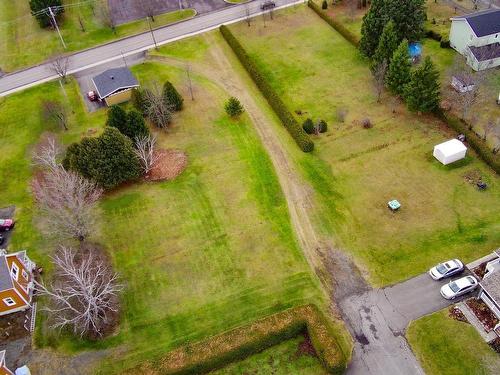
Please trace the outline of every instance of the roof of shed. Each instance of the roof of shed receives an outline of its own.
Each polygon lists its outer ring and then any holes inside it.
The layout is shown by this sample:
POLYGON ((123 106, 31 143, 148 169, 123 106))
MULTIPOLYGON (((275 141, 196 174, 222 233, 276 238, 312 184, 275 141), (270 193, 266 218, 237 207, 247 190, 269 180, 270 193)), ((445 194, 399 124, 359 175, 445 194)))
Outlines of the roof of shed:
POLYGON ((490 9, 488 10, 482 11, 457 17, 453 17, 452 20, 466 20, 470 26, 473 30, 477 37, 481 37, 493 34, 500 32, 500 9, 490 9))
POLYGON ((114 68, 107 70, 100 74, 96 76, 92 79, 97 90, 98 94, 101 99, 105 98, 119 90, 124 89, 135 87, 139 86, 137 79, 132 75, 131 71, 127 68, 114 68))

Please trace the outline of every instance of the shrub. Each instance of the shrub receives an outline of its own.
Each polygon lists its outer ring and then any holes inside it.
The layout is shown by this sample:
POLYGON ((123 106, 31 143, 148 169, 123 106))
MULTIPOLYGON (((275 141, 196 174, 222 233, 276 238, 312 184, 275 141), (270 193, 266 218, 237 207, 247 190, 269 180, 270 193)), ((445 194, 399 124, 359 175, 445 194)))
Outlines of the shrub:
POLYGON ((167 105, 171 107, 173 111, 178 111, 182 110, 183 106, 183 99, 182 97, 175 88, 172 84, 172 83, 168 81, 164 84, 163 91, 163 97, 167 105))
POLYGON ((327 132, 328 126, 325 120, 319 120, 317 127, 319 131, 319 133, 323 133, 327 132))
POLYGON ((231 117, 236 117, 243 113, 244 110, 240 102, 237 98, 231 96, 225 104, 225 110, 227 114, 231 117))
POLYGON ((117 128, 122 134, 128 137, 133 141, 134 141, 136 137, 145 136, 149 135, 149 130, 146 125, 142 114, 135 110, 130 111, 128 114, 120 107, 114 105, 108 113, 108 119, 105 125, 117 128), (126 116, 123 118, 124 114, 126 116))
POLYGON ((147 104, 145 98, 145 94, 143 89, 137 88, 132 91, 132 96, 131 101, 136 110, 140 112, 145 116, 147 113, 147 104))
POLYGON ((103 134, 96 138, 85 138, 79 143, 74 143, 68 149, 62 164, 67 168, 74 170, 86 177, 95 181, 101 186, 106 189, 111 189, 126 181, 138 178, 140 175, 140 164, 135 154, 131 140, 114 127, 106 127, 103 134))
POLYGON ((254 81, 261 92, 280 119, 284 126, 303 152, 312 152, 314 148, 314 144, 307 134, 303 130, 293 115, 288 109, 279 96, 263 76, 258 68, 238 41, 227 27, 222 24, 220 31, 224 38, 254 81))
POLYGON ((121 107, 117 105, 112 105, 108 111, 107 114, 106 126, 109 126, 114 127, 120 130, 120 129, 124 128, 127 121, 127 114, 125 110, 121 107))
POLYGON ((442 38, 441 34, 438 33, 433 30, 429 30, 431 29, 425 31, 425 35, 426 37, 437 41, 440 42, 442 38))
POLYGON ((369 129, 373 127, 373 124, 372 124, 370 119, 368 118, 366 118, 362 120, 362 124, 363 128, 368 129, 369 129))
POLYGON ((53 13, 56 18, 60 18, 65 9, 62 4, 62 0, 29 0, 30 9, 41 27, 46 27, 51 26, 52 22, 51 18, 47 11, 48 6, 53 7, 53 13))
POLYGON ((307 5, 320 17, 325 21, 338 32, 346 39, 352 44, 357 48, 359 44, 359 38, 354 34, 344 27, 341 23, 330 17, 326 13, 321 11, 321 10, 313 1, 309 0, 307 5))
POLYGON ((328 8, 328 5, 326 0, 323 0, 322 5, 322 9, 324 10, 328 8))
MULTIPOLYGON (((327 320, 315 305, 307 305, 293 308, 258 320, 246 326, 236 328, 200 342, 185 345, 168 353, 153 364, 144 364, 145 369, 152 365, 160 374, 196 374, 205 373, 264 350, 279 343, 297 336, 307 330, 320 361, 328 372, 334 374, 342 374, 346 367, 346 357, 335 338, 335 334, 327 320)), ((142 373, 140 368, 134 368, 128 374, 142 373)))
POLYGON ((302 127, 304 131, 308 134, 313 134, 314 132, 314 125, 313 121, 309 118, 303 122, 303 123, 302 127))
POLYGON ((440 47, 443 48, 450 48, 450 43, 449 39, 442 39, 440 42, 440 47))

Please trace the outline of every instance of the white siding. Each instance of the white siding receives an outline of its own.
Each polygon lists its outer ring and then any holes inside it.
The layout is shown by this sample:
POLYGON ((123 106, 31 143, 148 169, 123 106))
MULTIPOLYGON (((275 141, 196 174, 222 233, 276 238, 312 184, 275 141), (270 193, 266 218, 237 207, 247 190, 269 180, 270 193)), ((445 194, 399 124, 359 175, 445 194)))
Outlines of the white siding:
POLYGON ((465 20, 452 20, 452 23, 450 31, 450 43, 451 47, 458 51, 459 53, 463 54, 467 46, 473 44, 474 39, 477 39, 468 24, 465 20))

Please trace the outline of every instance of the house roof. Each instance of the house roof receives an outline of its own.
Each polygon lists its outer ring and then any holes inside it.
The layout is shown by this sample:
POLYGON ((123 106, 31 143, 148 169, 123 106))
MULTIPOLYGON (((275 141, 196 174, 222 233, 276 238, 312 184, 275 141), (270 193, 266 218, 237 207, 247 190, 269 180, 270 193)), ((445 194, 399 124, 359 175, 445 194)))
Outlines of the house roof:
POLYGON ((474 56, 479 62, 498 58, 500 57, 500 42, 495 43, 479 47, 471 46, 469 46, 469 47, 471 51, 474 56))
POLYGON ((453 17, 452 20, 466 20, 476 35, 477 37, 481 37, 493 34, 500 33, 500 9, 492 9, 465 15, 457 17, 453 17))
POLYGON ((103 99, 120 90, 139 86, 137 79, 134 77, 128 68, 122 68, 114 68, 107 70, 100 74, 92 78, 92 80, 100 98, 103 99))
POLYGON ((495 303, 500 304, 500 271, 495 271, 497 272, 492 272, 489 276, 485 277, 480 283, 482 287, 495 302, 495 303))
POLYGON ((7 290, 13 288, 13 285, 9 268, 7 262, 6 256, 4 255, 0 255, 0 291, 7 290))

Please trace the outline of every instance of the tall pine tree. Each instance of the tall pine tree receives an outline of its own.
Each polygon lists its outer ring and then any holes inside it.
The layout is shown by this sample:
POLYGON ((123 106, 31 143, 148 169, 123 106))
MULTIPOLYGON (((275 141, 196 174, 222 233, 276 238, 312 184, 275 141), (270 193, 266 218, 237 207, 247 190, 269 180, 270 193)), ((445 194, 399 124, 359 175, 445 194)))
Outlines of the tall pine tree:
POLYGON ((398 95, 403 96, 405 86, 410 81, 411 75, 411 63, 408 51, 408 43, 405 38, 400 44, 394 53, 391 60, 386 77, 386 85, 391 92, 398 95))
POLYGON ((360 50, 366 57, 372 57, 375 53, 384 27, 391 18, 394 21, 395 29, 398 36, 398 42, 405 38, 410 41, 416 41, 422 38, 424 30, 423 26, 425 19, 425 0, 372 0, 370 8, 363 18, 363 22, 361 30, 360 50))
POLYGON ((372 69, 377 66, 385 60, 389 64, 396 49, 397 49, 400 42, 398 34, 396 33, 395 24, 391 19, 384 27, 382 34, 380 38, 378 46, 373 56, 372 61, 372 69))
POLYGON ((57 7, 52 9, 53 12, 56 17, 60 15, 60 14, 64 12, 64 8, 60 6, 62 6, 62 0, 30 0, 29 3, 32 14, 37 20, 41 27, 47 27, 51 25, 51 19, 47 10, 49 6, 50 7, 57 7))
POLYGON ((417 112, 431 112, 436 110, 439 108, 440 100, 440 92, 439 73, 428 56, 424 59, 424 63, 411 74, 411 81, 405 86, 404 95, 408 108, 412 111, 417 112))
POLYGON ((172 84, 172 83, 168 81, 164 84, 163 91, 163 96, 165 101, 167 105, 172 107, 172 110, 177 111, 178 111, 182 110, 183 104, 183 99, 182 97, 175 88, 172 84))

